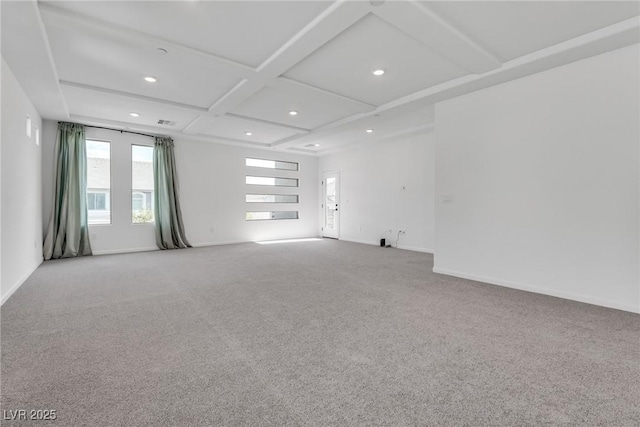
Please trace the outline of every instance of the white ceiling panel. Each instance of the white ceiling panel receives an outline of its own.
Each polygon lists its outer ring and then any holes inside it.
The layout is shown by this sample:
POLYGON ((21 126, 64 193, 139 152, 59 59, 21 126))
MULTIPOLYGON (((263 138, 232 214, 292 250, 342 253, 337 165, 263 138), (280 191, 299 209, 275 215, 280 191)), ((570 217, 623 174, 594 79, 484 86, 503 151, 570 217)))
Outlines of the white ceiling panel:
POLYGON ((237 62, 256 67, 265 60, 330 5, 330 2, 322 1, 67 1, 61 2, 54 1, 46 3, 116 25, 136 30, 223 57, 237 62))
POLYGON ((289 70, 284 76, 374 105, 380 105, 403 96, 467 74, 465 70, 449 62, 416 40, 377 17, 370 14, 289 70), (380 77, 373 76, 372 71, 379 68, 384 69, 386 73, 380 77))
POLYGON ((241 79, 221 71, 217 64, 203 57, 179 51, 172 51, 165 54, 157 50, 157 46, 137 40, 131 40, 117 35, 106 37, 89 32, 49 25, 47 29, 51 46, 58 68, 58 74, 61 80, 68 81, 176 102, 203 108, 207 108, 236 85, 241 79), (145 76, 157 77, 157 83, 149 83, 143 80, 145 76))
POLYGON ((290 137, 300 132, 293 129, 272 125, 265 123, 242 119, 235 117, 223 116, 217 117, 208 117, 202 118, 204 126, 200 133, 204 135, 264 145, 272 143, 282 139, 290 137), (250 136, 244 133, 251 132, 250 136))
POLYGON ((315 151, 322 153, 324 151, 332 151, 356 143, 376 140, 402 134, 416 130, 424 131, 435 122, 435 112, 434 105, 420 105, 401 107, 391 111, 369 116, 333 129, 329 132, 306 135, 289 148, 294 150, 315 151), (367 129, 374 130, 368 134, 367 129))
POLYGON ((638 15, 640 11, 640 2, 634 1, 458 1, 433 2, 429 1, 421 3, 456 27, 461 29, 484 47, 505 60, 510 60, 570 39, 638 15))
POLYGON ((323 125, 351 115, 372 110, 373 108, 360 103, 350 102, 340 97, 314 90, 301 85, 282 83, 276 81, 277 87, 265 87, 231 113, 307 129, 313 129, 323 125), (297 115, 293 116, 288 113, 293 110, 298 111, 297 115))
POLYGON ((113 121, 159 127, 174 130, 180 130, 197 117, 199 113, 193 111, 169 105, 123 96, 63 85, 62 90, 67 101, 71 115, 100 118, 113 121), (158 124, 158 120, 168 120, 176 123, 172 126, 162 126, 158 124), (131 111, 141 115, 136 118, 130 116, 131 111))

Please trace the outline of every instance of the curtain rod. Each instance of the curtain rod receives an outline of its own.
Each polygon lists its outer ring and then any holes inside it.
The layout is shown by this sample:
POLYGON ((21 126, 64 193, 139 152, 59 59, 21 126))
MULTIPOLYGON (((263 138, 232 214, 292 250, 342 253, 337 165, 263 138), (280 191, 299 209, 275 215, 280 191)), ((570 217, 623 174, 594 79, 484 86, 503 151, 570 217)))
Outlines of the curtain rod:
MULTIPOLYGON (((125 130, 97 126, 87 125, 83 125, 86 127, 108 130, 114 131, 122 133, 127 133, 139 135, 153 138, 157 137, 157 135, 153 135, 137 132, 125 130)), ((61 123, 63 122, 59 122, 57 123, 61 123)))

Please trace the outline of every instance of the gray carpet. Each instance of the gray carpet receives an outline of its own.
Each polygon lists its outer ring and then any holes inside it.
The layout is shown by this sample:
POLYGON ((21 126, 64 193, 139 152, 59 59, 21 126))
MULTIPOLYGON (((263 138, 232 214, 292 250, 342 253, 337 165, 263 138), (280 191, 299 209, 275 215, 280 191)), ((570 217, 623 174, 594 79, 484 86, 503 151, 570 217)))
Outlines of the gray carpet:
MULTIPOLYGON (((640 425, 640 315, 439 275, 432 273, 432 255, 328 240, 269 246, 246 244, 183 250, 81 258, 44 263, 2 308, 2 409, 56 409, 56 425, 120 426, 277 425, 391 425, 640 425)), ((26 422, 6 422, 2 425, 30 425, 26 422)))

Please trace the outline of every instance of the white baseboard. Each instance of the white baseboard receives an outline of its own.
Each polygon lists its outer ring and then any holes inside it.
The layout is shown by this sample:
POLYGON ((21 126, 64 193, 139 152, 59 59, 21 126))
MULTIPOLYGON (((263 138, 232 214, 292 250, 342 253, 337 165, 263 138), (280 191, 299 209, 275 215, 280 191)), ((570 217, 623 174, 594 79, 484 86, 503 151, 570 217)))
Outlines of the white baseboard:
POLYGON ((236 241, 232 241, 214 242, 192 243, 192 247, 196 248, 199 247, 217 246, 222 245, 240 244, 243 243, 254 243, 250 241, 246 241, 238 240, 236 241))
MULTIPOLYGON (((110 250, 100 251, 94 251, 92 255, 102 255, 119 254, 139 252, 154 251, 159 251, 160 249, 156 246, 152 247, 139 248, 125 249, 110 250)), ((192 247, 204 247, 222 245, 236 244, 243 243, 251 243, 248 241, 226 241, 224 242, 212 242, 196 243, 192 243, 192 247)))
MULTIPOLYGON (((396 249, 406 250, 425 253, 433 254, 435 252, 431 249, 428 249, 416 247, 400 245, 396 249)), ((348 242, 371 245, 379 246, 379 242, 361 240, 346 238, 340 238, 339 240, 348 242)))
POLYGON ((340 237, 339 240, 342 241, 354 243, 371 245, 378 246, 379 246, 379 242, 368 241, 355 239, 348 238, 344 238, 340 237))
POLYGON ((535 293, 547 295, 580 302, 627 311, 640 314, 640 307, 629 304, 621 303, 604 299, 590 297, 568 292, 564 292, 542 287, 532 286, 494 278, 434 267, 432 272, 476 281, 535 293))
POLYGON ((421 252, 425 253, 434 254, 434 250, 432 249, 428 249, 416 247, 406 246, 402 245, 398 245, 398 249, 404 250, 408 250, 412 251, 421 252))
POLYGON ((141 252, 152 251, 156 251, 160 249, 156 246, 152 247, 134 248, 128 248, 123 249, 109 250, 97 251, 93 251, 93 255, 99 256, 102 255, 121 254, 128 253, 141 252))
POLYGON ((11 288, 1 299, 0 305, 3 305, 21 285, 25 282, 42 263, 43 259, 41 258, 39 261, 27 274, 11 287, 11 288))

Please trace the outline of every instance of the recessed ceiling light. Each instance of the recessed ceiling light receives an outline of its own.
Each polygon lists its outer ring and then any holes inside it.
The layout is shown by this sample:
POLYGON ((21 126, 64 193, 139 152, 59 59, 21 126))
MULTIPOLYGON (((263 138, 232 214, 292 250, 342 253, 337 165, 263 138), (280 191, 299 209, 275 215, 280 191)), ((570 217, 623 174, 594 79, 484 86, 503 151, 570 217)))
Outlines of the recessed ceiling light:
POLYGON ((245 133, 246 136, 251 136, 253 135, 252 132, 248 131, 246 132, 245 133))
POLYGON ((151 76, 148 76, 144 77, 144 80, 151 83, 154 83, 158 80, 155 77, 151 76))
POLYGON ((374 130, 372 129, 366 129, 366 132, 369 133, 373 133, 374 130))
POLYGON ((313 147, 318 147, 321 145, 317 143, 313 145, 315 146, 313 147))
POLYGON ((289 115, 294 116, 298 115, 298 112, 294 110, 290 110, 292 111, 289 111, 289 115))
POLYGON ((139 113, 135 112, 130 112, 129 115, 133 117, 139 117, 140 115, 139 113))
POLYGON ((381 69, 377 69, 372 72, 374 74, 372 75, 378 76, 382 76, 385 72, 385 70, 381 69))

